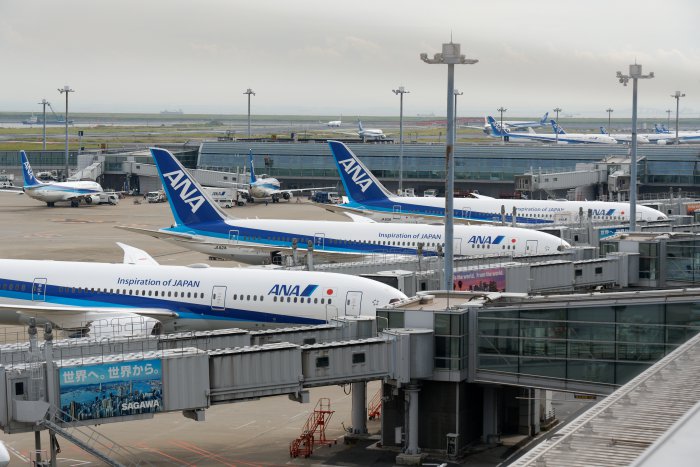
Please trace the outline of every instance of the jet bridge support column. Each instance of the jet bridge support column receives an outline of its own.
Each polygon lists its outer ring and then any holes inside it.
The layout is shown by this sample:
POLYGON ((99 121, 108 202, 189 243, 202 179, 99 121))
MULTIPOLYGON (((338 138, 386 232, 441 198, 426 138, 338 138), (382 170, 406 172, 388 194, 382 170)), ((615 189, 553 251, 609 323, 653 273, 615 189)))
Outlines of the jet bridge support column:
MULTIPOLYGON (((49 420, 53 422, 56 417, 56 407, 60 407, 60 403, 57 399, 56 394, 56 387, 53 381, 54 368, 53 359, 53 338, 52 325, 46 322, 44 330, 44 337, 45 341, 44 348, 46 368, 46 386, 47 390, 46 399, 49 404, 49 409, 48 416, 49 420)), ((49 461, 51 467, 56 467, 56 461, 58 449, 55 433, 49 431, 49 435, 50 457, 49 461)))
POLYGON ((485 386, 483 389, 483 428, 482 441, 486 444, 494 444, 498 443, 500 437, 499 420, 499 407, 498 398, 499 392, 498 388, 491 386, 485 386))
POLYGON ((420 450, 418 446, 419 424, 419 395, 420 387, 416 384, 412 384, 406 387, 405 391, 408 401, 408 419, 407 423, 408 429, 406 436, 406 446, 405 453, 409 455, 420 455, 420 450))
POLYGON ((367 383, 364 382, 351 383, 352 399, 351 416, 352 430, 352 434, 357 435, 362 435, 367 434, 367 430, 366 419, 367 421, 366 397, 367 383))

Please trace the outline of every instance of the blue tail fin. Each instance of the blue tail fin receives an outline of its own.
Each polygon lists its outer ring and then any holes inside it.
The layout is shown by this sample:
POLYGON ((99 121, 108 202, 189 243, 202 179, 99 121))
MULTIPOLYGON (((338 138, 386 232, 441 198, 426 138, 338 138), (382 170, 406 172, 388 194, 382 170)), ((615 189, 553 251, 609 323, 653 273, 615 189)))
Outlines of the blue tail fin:
POLYGON ((607 129, 603 126, 601 126, 600 129, 601 134, 606 135, 608 135, 608 133, 607 129))
POLYGON ((566 134, 566 133, 562 127, 558 125, 558 124, 555 120, 551 119, 550 122, 552 126, 554 133, 557 134, 563 135, 566 134))
POLYGON ((255 174, 253 159, 252 150, 253 149, 249 150, 249 155, 250 175, 250 184, 254 184, 257 180, 255 174))
POLYGON ((655 123, 657 124, 654 124, 655 133, 659 134, 662 133, 661 128, 660 130, 659 124, 655 123))
POLYGON ((224 221, 224 217, 205 194, 198 182, 191 177, 177 159, 168 150, 157 148, 149 148, 154 159, 174 217, 178 225, 186 225, 224 221))
POLYGON ((33 173, 33 171, 24 150, 20 150, 20 157, 22 166, 22 170, 24 182, 24 188, 29 188, 41 185, 43 185, 43 183, 36 179, 33 173))
POLYGON ((543 117, 540 121, 540 125, 546 125, 548 117, 548 112, 546 112, 543 117))
POLYGON ((492 116, 488 116, 487 119, 488 124, 490 124, 492 132, 492 136, 499 137, 505 136, 506 134, 498 124, 492 116))
POLYGON ((391 194, 373 175, 364 165, 349 149, 345 144, 337 141, 328 141, 333 155, 335 159, 336 165, 338 171, 346 193, 349 199, 354 202, 361 203, 371 201, 386 200, 391 194))

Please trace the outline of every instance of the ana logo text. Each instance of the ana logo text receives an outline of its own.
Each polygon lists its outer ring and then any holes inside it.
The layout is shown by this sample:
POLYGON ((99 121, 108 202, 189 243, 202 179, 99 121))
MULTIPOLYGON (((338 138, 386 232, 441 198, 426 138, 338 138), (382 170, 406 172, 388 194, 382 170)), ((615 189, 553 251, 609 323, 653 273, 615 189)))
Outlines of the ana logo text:
POLYGON ((371 186, 373 182, 369 176, 365 173, 360 165, 354 159, 350 158, 345 160, 337 162, 344 168, 345 173, 349 175, 354 183, 358 185, 363 193, 371 186))
POLYGON ((34 178, 33 171, 31 167, 29 162, 28 161, 23 163, 24 167, 30 179, 34 178))
POLYGON ((318 285, 307 285, 302 291, 301 286, 297 285, 275 284, 268 293, 268 295, 287 296, 305 297, 309 297, 318 287, 318 285))
POLYGON ((611 209, 607 210, 603 209, 592 209, 592 215, 597 216, 613 216, 615 212, 615 209, 611 209))
POLYGON ((467 243, 474 244, 483 245, 488 244, 492 244, 496 245, 501 243, 505 237, 501 235, 497 236, 493 238, 490 236, 482 236, 478 235, 476 236, 471 236, 467 243))
POLYGON ((204 204, 205 199, 189 179, 185 175, 182 170, 179 170, 163 174, 163 177, 169 181, 172 188, 175 192, 179 191, 179 195, 183 202, 189 205, 193 214, 204 204))

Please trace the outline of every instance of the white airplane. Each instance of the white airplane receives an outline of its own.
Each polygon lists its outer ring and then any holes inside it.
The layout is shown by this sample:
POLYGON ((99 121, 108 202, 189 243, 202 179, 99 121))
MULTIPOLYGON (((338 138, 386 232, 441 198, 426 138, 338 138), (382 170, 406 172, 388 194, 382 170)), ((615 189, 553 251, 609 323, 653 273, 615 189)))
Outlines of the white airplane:
MULTIPOLYGON (((533 121, 504 120, 502 123, 503 127, 507 129, 515 128, 516 129, 521 129, 541 127, 547 124, 548 112, 546 112, 542 119, 533 121)), ((486 116, 484 118, 483 132, 487 134, 490 134, 492 130, 486 116)), ((468 128, 482 129, 482 126, 469 126, 468 124, 468 128)), ((501 123, 499 120, 499 124, 501 123)))
POLYGON ((354 136, 359 136, 362 140, 366 141, 377 140, 385 140, 388 135, 384 133, 381 129, 364 128, 361 121, 358 121, 358 131, 353 133, 343 133, 354 136))
POLYGON ((23 175, 24 180, 23 191, 30 197, 46 203, 50 207, 54 207, 56 202, 70 202, 72 207, 78 207, 82 199, 86 204, 99 203, 100 199, 100 194, 104 191, 98 183, 90 181, 44 182, 39 181, 34 175, 31 167, 26 155, 25 151, 20 151, 23 175))
POLYGON ((341 127, 342 123, 342 114, 341 117, 339 120, 331 121, 327 122, 326 126, 329 127, 334 128, 332 127, 337 128, 341 127))
MULTIPOLYGON (((651 135, 645 135, 651 140, 659 144, 663 144, 674 143, 676 135, 675 131, 671 131, 663 125, 660 128, 658 124, 655 124, 655 133, 651 135)), ((680 143, 695 143, 700 142, 700 131, 678 131, 678 139, 680 143)))
MULTIPOLYGON (((249 263, 280 262, 284 256, 293 256, 293 249, 298 246, 297 255, 304 257, 310 244, 313 248, 313 256, 320 261, 354 260, 366 256, 391 254, 416 255, 421 248, 424 255, 435 256, 444 244, 444 226, 413 224, 384 224, 373 222, 352 222, 229 218, 211 202, 207 195, 170 152, 159 148, 151 149, 176 222, 172 227, 152 230, 124 226, 120 228, 173 242, 181 246, 213 256, 249 263)), ((570 246, 557 237, 535 230, 497 226, 462 226, 455 227, 454 251, 456 255, 479 255, 503 253, 530 254, 555 251, 570 246)))
MULTIPOLYGON (((632 140, 632 134, 620 133, 610 134, 607 129, 603 126, 601 126, 600 129, 601 134, 609 136, 613 138, 620 143, 625 143, 629 144, 632 140)), ((650 141, 645 135, 641 134, 637 134, 637 142, 646 144, 650 142, 650 141)))
POLYGON ((10 325, 25 324, 33 317, 39 323, 50 322, 59 329, 79 335, 89 332, 102 336, 149 334, 182 330, 206 330, 236 327, 267 327, 321 324, 334 317, 353 316, 374 316, 378 307, 406 298, 403 293, 387 285, 362 277, 335 273, 235 268, 212 268, 205 265, 177 266, 162 266, 142 250, 120 244, 125 253, 123 264, 72 262, 41 260, 0 260, 0 323, 10 325))
POLYGON ((11 460, 9 452, 6 447, 4 443, 5 442, 0 441, 0 467, 4 467, 8 466, 11 460))
MULTIPOLYGON (((597 134, 568 134, 559 132, 559 136, 552 134, 543 134, 537 133, 530 128, 528 132, 513 132, 507 129, 502 129, 493 117, 489 116, 487 119, 492 129, 490 136, 501 138, 502 137, 507 141, 513 139, 546 142, 556 142, 559 144, 617 144, 616 140, 609 136, 597 134)), ((553 119, 551 120, 553 126, 557 126, 553 119)))
POLYGON ((296 189, 281 189, 281 185, 278 179, 263 174, 259 176, 255 176, 255 170, 253 161, 252 150, 249 153, 250 177, 250 182, 247 186, 247 190, 239 188, 238 191, 246 195, 249 201, 253 202, 257 199, 271 199, 273 203, 279 202, 281 198, 285 200, 290 200, 295 193, 300 193, 334 188, 336 187, 320 187, 296 189))
MULTIPOLYGON (((445 213, 445 198, 433 197, 406 197, 393 195, 382 185, 346 145, 337 141, 328 141, 349 202, 336 205, 323 206, 328 210, 337 211, 348 211, 384 222, 415 220, 426 221, 442 220, 445 213)), ((592 201, 527 200, 519 199, 497 199, 479 195, 475 198, 454 198, 454 218, 456 222, 469 223, 500 223, 502 219, 501 211, 504 206, 506 221, 511 223, 513 208, 516 208, 516 223, 531 225, 548 225, 557 223, 580 222, 579 212, 583 213, 584 219, 588 219, 589 210, 594 222, 608 221, 629 221, 629 203, 592 201)), ((645 206, 637 205, 636 215, 638 220, 660 220, 668 218, 661 212, 645 206)))

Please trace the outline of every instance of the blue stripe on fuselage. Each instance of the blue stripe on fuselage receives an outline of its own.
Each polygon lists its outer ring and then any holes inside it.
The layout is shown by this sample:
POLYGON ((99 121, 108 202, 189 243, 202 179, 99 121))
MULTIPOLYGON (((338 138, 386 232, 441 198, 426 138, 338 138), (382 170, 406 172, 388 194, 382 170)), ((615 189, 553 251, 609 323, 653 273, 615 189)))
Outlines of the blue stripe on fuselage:
MULTIPOLYGON (((225 224, 217 222, 205 223, 161 229, 166 232, 175 232, 238 241, 237 245, 244 247, 248 245, 252 247, 260 245, 285 248, 291 248, 293 239, 297 239, 299 245, 304 245, 311 240, 316 250, 331 252, 367 254, 374 253, 382 253, 406 255, 416 255, 416 248, 396 245, 386 245, 367 243, 356 241, 336 239, 328 236, 320 238, 323 243, 316 243, 319 238, 309 235, 243 227, 232 224, 225 224), (230 237, 233 230, 239 232, 235 238, 230 237)), ((434 256, 437 252, 424 250, 424 256, 434 256)))
POLYGON ((211 306, 207 305, 162 298, 120 294, 96 291, 92 289, 68 287, 48 284, 45 287, 45 296, 43 301, 32 301, 33 284, 29 282, 18 281, 0 278, 0 298, 7 298, 26 301, 28 305, 35 305, 48 304, 85 307, 87 312, 92 307, 107 307, 134 308, 135 314, 139 309, 148 308, 165 309, 178 313, 181 319, 223 320, 267 323, 312 324, 321 324, 326 321, 296 316, 247 310, 238 308, 227 308, 223 310, 212 310, 211 306), (13 290, 8 290, 11 285, 13 290))
MULTIPOLYGON (((342 204, 338 206, 399 215, 402 214, 421 215, 427 217, 443 218, 445 213, 445 209, 440 207, 431 207, 423 205, 418 205, 399 202, 391 200, 379 200, 362 203, 355 202, 342 204), (400 207, 400 212, 395 208, 400 207)), ((500 213, 489 213, 470 210, 463 210, 455 209, 454 218, 477 222, 498 223, 502 222, 500 213)), ((553 224, 554 220, 538 218, 531 218, 516 215, 516 222, 522 224, 553 224)), ((506 214, 506 222, 512 222, 512 214, 506 214)))

